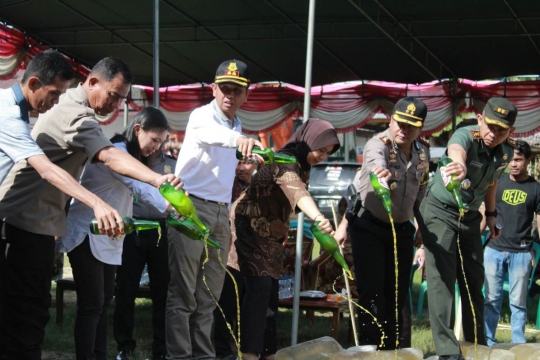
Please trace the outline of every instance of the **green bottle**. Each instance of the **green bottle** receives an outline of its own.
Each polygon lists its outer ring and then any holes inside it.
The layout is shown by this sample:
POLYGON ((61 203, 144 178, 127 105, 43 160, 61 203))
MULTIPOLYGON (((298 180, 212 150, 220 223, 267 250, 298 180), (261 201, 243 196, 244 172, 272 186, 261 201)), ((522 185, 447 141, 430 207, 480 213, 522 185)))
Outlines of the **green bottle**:
POLYGON ((377 176, 374 172, 370 172, 370 180, 375 192, 379 198, 382 202, 384 207, 388 214, 392 214, 392 203, 390 199, 390 189, 387 182, 377 176))
POLYGON ((351 272, 346 262, 339 249, 339 246, 336 240, 329 234, 323 234, 319 227, 319 220, 309 227, 311 231, 321 246, 327 253, 331 254, 338 263, 345 271, 350 279, 354 280, 351 272))
POLYGON ((204 242, 210 246, 215 248, 220 249, 220 243, 212 239, 189 218, 186 217, 182 219, 176 217, 171 212, 168 216, 166 221, 168 225, 174 228, 185 235, 191 239, 195 240, 199 240, 204 242))
MULTIPOLYGON (((254 147, 251 154, 247 157, 246 161, 252 163, 262 164, 279 163, 296 163, 296 158, 292 156, 287 155, 278 153, 274 153, 270 148, 262 149, 254 147)), ((236 158, 239 160, 245 160, 243 155, 237 148, 236 153, 236 158)))
POLYGON ((190 219, 206 234, 210 234, 210 228, 199 218, 195 207, 192 201, 185 193, 182 189, 177 190, 167 181, 160 186, 159 190, 162 195, 176 210, 180 215, 186 217, 190 219))
MULTIPOLYGON (((122 216, 124 224, 124 233, 129 234, 135 231, 138 231, 154 229, 160 229, 160 224, 158 221, 140 220, 125 216, 122 216)), ((91 233, 96 235, 100 235, 97 221, 94 217, 90 221, 90 229, 91 233)))
POLYGON ((462 185, 459 181, 453 179, 457 176, 454 174, 450 176, 442 169, 452 162, 452 158, 446 157, 439 161, 439 168, 443 184, 448 191, 451 192, 452 196, 458 207, 460 215, 463 216, 468 210, 468 205, 463 202, 461 192, 460 194, 460 189, 462 185))

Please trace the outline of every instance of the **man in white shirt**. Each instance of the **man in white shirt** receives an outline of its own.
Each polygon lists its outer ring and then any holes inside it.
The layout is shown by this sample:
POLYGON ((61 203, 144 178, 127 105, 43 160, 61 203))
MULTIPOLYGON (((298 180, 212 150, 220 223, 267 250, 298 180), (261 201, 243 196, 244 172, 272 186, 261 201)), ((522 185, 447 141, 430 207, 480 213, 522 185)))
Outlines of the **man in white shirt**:
MULTIPOLYGON (((222 260, 228 254, 230 237, 229 216, 229 205, 237 160, 235 154, 236 146, 245 155, 249 154, 254 146, 264 147, 258 140, 250 139, 241 134, 241 123, 235 112, 246 102, 249 92, 249 71, 246 64, 237 60, 224 61, 218 68, 212 88, 215 99, 209 104, 194 110, 190 116, 183 145, 178 158, 175 175, 183 177, 184 188, 188 191, 201 219, 212 229, 211 237, 221 243, 222 260)), ((224 280, 225 272, 224 267, 219 263, 217 250, 209 248, 209 261, 202 268, 206 255, 203 242, 195 242, 171 228, 168 235, 169 247, 169 262, 171 277, 168 293, 166 315, 166 340, 168 356, 172 359, 215 359, 215 353, 212 343, 211 332, 215 305, 202 278, 204 274, 210 291, 215 299, 219 299, 224 280)))

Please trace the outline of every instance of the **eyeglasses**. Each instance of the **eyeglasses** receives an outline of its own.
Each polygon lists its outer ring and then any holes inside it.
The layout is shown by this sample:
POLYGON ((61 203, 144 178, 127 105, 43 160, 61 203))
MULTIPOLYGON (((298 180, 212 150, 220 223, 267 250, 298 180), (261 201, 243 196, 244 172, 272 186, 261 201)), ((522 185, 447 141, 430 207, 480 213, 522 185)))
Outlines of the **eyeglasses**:
POLYGON ((238 87, 234 87, 227 85, 218 85, 220 89, 221 92, 225 95, 230 95, 232 92, 234 96, 239 96, 244 92, 244 88, 238 87))

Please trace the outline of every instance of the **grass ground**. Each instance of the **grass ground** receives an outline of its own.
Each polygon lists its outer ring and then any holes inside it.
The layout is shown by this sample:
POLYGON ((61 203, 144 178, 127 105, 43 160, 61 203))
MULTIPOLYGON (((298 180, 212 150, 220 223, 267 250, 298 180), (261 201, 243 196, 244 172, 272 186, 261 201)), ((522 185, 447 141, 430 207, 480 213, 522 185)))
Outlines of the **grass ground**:
MULTIPOLYGON (((51 308, 51 320, 48 325, 46 337, 43 348, 46 352, 44 359, 68 360, 74 358, 73 331, 76 307, 76 298, 74 292, 65 292, 64 322, 63 327, 57 326, 55 320, 56 313, 55 308, 51 308)), ((146 299, 138 299, 137 304, 135 328, 135 339, 139 345, 133 358, 135 360, 147 359, 151 357, 151 343, 152 339, 151 320, 151 301, 146 299)), ((329 313, 320 313, 316 312, 313 324, 308 324, 304 315, 300 316, 298 335, 298 343, 303 342, 324 336, 329 336, 331 331, 331 317, 329 313)), ((427 302, 423 318, 412 317, 412 346, 422 350, 426 358, 435 354, 427 312, 427 302)), ((292 322, 292 311, 280 309, 278 316, 278 349, 290 346, 292 322)), ((526 336, 528 342, 540 342, 540 331, 535 330, 535 325, 538 302, 538 296, 532 303, 529 310, 526 336)), ((510 315, 508 304, 505 300, 497 335, 499 342, 511 342, 511 332, 509 327, 510 315)), ((111 359, 116 353, 116 346, 112 333, 112 320, 114 302, 111 306, 109 320, 108 349, 111 359)), ((340 322, 339 341, 344 348, 355 345, 347 343, 347 334, 348 318, 340 322)), ((416 306, 416 301, 421 279, 419 271, 414 278, 413 292, 414 306, 416 306)), ((53 281, 53 297, 56 285, 53 281)), ((69 270, 64 276, 69 277, 69 270)))

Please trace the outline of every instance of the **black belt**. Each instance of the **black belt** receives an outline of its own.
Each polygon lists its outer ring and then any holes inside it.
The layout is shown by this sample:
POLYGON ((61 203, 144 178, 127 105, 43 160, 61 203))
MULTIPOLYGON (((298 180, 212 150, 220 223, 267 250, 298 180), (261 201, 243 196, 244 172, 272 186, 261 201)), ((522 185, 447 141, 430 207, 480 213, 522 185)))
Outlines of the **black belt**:
POLYGON ((203 199, 194 195, 190 194, 189 196, 190 196, 197 199, 202 201, 206 203, 210 203, 215 204, 219 206, 228 206, 228 203, 223 202, 219 202, 211 200, 203 199))

